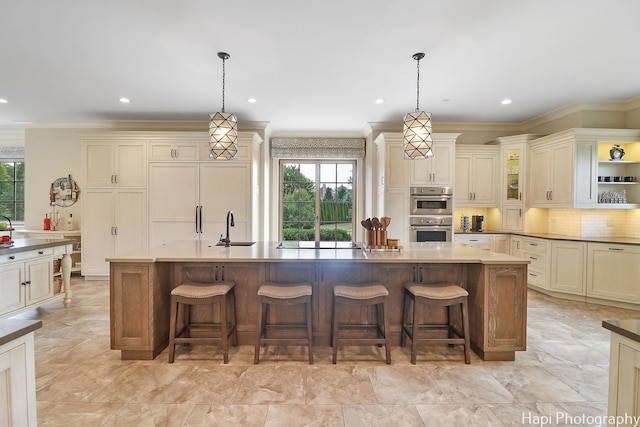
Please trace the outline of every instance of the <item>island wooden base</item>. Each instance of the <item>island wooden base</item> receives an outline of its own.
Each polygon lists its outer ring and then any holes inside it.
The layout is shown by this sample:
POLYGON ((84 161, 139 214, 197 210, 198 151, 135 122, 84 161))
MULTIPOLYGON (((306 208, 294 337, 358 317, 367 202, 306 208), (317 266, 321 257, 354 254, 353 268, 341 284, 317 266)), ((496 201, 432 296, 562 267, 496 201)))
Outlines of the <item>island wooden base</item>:
MULTIPOLYGON (((312 296, 314 343, 320 346, 329 346, 332 305, 332 291, 335 284, 343 282, 355 283, 380 282, 390 291, 390 302, 387 309, 389 320, 389 335, 394 345, 400 345, 404 283, 416 281, 427 284, 440 283, 452 283, 462 285, 469 293, 470 337, 473 351, 485 360, 515 360, 515 352, 526 350, 526 264, 420 263, 398 263, 321 261, 261 262, 157 262, 153 263, 112 262, 110 274, 111 297, 111 349, 120 350, 122 359, 153 359, 167 346, 169 330, 170 291, 184 281, 211 282, 230 280, 236 283, 238 338, 240 345, 254 345, 257 309, 256 296, 258 286, 265 281, 288 283, 311 282, 313 290, 312 296)), ((303 323, 305 314, 302 306, 274 307, 270 314, 272 321, 296 323, 303 323)), ((341 313, 340 323, 375 323, 374 312, 368 307, 341 313)), ((206 322, 219 322, 219 310, 208 307, 193 307, 192 320, 206 322)), ((425 314, 424 322, 445 323, 446 315, 443 308, 425 314)))

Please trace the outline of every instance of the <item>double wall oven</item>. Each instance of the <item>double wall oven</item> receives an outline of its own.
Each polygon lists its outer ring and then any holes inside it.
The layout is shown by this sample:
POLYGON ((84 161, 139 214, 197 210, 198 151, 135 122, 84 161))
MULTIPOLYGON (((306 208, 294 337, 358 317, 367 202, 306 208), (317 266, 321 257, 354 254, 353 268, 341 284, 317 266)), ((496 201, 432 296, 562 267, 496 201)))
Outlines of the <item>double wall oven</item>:
POLYGON ((413 242, 451 242, 453 231, 453 187, 410 187, 410 240, 413 242))

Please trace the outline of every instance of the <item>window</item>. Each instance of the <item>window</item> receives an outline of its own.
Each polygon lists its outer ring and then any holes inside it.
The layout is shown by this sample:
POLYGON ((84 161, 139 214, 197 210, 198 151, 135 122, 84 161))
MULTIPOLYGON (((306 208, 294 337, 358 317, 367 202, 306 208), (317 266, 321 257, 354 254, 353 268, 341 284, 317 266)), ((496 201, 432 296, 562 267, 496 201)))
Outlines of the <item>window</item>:
POLYGON ((24 161, 18 161, 0 160, 0 215, 9 217, 16 222, 24 222, 24 184, 25 168, 24 161))
POLYGON ((353 215, 355 208, 354 182, 355 161, 310 161, 280 160, 280 185, 281 217, 280 240, 297 244, 304 242, 312 242, 316 246, 338 247, 350 245, 353 239, 354 229, 353 215))
MULTIPOLYGON (((0 215, 8 217, 14 222, 24 222, 25 178, 25 164, 23 158, 15 158, 8 149, 13 147, 8 147, 4 150, 0 150, 0 215)), ((24 155, 22 150, 14 150, 23 157, 24 155)))

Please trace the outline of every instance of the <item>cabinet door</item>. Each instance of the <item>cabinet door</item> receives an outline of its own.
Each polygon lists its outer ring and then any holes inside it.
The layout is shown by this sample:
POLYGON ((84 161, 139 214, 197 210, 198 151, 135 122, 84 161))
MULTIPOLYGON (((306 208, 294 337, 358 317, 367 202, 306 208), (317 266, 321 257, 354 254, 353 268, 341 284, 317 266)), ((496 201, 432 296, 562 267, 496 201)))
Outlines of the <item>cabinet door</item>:
POLYGON ((26 290, 26 301, 27 305, 43 300, 52 296, 53 294, 53 260, 50 258, 45 258, 41 259, 36 259, 25 262, 25 273, 28 284, 25 288, 26 290))
POLYGON ((35 375, 33 366, 33 341, 27 342, 25 336, 0 347, 0 426, 37 426, 37 421, 35 398, 35 375), (29 368, 28 363, 32 364, 29 368))
POLYGON ((523 227, 522 205, 503 205, 501 210, 501 214, 502 230, 509 231, 522 231, 523 227))
POLYGON ((442 143, 434 142, 433 147, 434 156, 428 159, 431 164, 431 171, 433 175, 433 179, 431 183, 437 185, 444 185, 448 186, 453 185, 454 175, 454 145, 450 143, 442 143))
POLYGON ((615 374, 615 378, 611 385, 615 388, 610 390, 609 409, 609 416, 630 417, 635 417, 639 416, 640 402, 640 352, 637 347, 637 344, 628 340, 616 340, 612 339, 612 345, 617 344, 618 359, 611 363, 617 365, 617 369, 611 372, 610 377, 615 374), (611 400, 611 393, 616 397, 611 400))
POLYGON ((524 144, 519 143, 517 144, 509 144, 505 145, 501 148, 502 164, 502 179, 501 183, 502 201, 505 204, 522 204, 522 193, 525 189, 524 158, 524 144))
POLYGON ((384 184, 386 188, 395 187, 407 188, 409 181, 409 175, 410 163, 413 167, 413 163, 420 164, 423 160, 404 160, 404 153, 402 143, 389 143, 385 145, 385 169, 384 184))
POLYGON ((504 235, 500 236, 495 236, 494 248, 494 252, 499 253, 508 254, 506 255, 510 254, 510 237, 507 235, 504 235))
POLYGON ((523 258, 524 256, 524 246, 521 237, 517 236, 511 236, 510 248, 510 252, 512 256, 517 256, 515 257, 523 258))
POLYGON ((120 190, 114 191, 114 225, 115 229, 114 250, 113 255, 120 255, 126 253, 138 252, 147 249, 147 203, 146 190, 142 189, 131 189, 127 190, 120 190))
POLYGON ((155 247, 171 241, 182 240, 198 240, 196 225, 196 211, 200 205, 199 196, 199 167, 197 163, 151 163, 149 169, 149 246, 155 247))
POLYGON ((110 187, 114 185, 114 181, 113 177, 115 173, 115 147, 113 143, 105 142, 93 142, 84 144, 84 165, 85 185, 88 187, 110 187))
POLYGON ((472 200, 472 191, 470 184, 472 180, 471 176, 472 170, 472 156, 468 155, 458 154, 455 159, 455 174, 454 197, 456 205, 461 206, 471 204, 472 200))
POLYGON ((198 160, 199 144, 197 143, 181 142, 170 143, 172 142, 153 142, 149 144, 149 161, 181 161, 198 160))
POLYGON ((585 295, 586 277, 586 252, 587 244, 583 242, 573 242, 553 241, 551 244, 551 279, 549 287, 551 290, 579 295, 585 295))
POLYGON ((230 237, 232 241, 246 241, 252 238, 251 233, 251 199, 252 193, 251 168, 249 163, 241 162, 234 162, 223 164, 219 162, 200 164, 200 203, 203 207, 202 217, 203 225, 203 234, 200 238, 212 241, 217 241, 222 233, 226 233, 226 217, 229 210, 233 211, 235 227, 230 228, 230 237))
POLYGON ((22 284, 25 280, 23 263, 11 263, 0 266, 0 315, 19 309, 25 306, 25 298, 24 287, 22 284))
POLYGON ((116 168, 115 172, 116 176, 115 180, 118 187, 145 187, 147 183, 146 145, 143 143, 136 142, 134 143, 118 143, 116 147, 116 168))
POLYGON ((478 154, 473 157, 472 172, 473 170, 472 181, 470 184, 473 194, 473 204, 479 204, 493 206, 497 205, 495 176, 496 158, 494 155, 484 155, 478 154))
POLYGON ((551 159, 552 171, 550 180, 552 193, 550 194, 551 204, 555 205, 560 204, 573 204, 573 185, 574 179, 573 152, 572 143, 565 143, 558 146, 553 147, 551 153, 551 159))
POLYGON ((379 216, 387 216, 392 218, 391 222, 387 230, 387 237, 400 239, 400 245, 404 242, 409 242, 409 207, 410 201, 408 189, 391 189, 385 191, 384 196, 385 200, 384 205, 384 211, 379 212, 379 216))
POLYGON ((529 178, 530 182, 530 187, 531 201, 532 205, 540 205, 544 206, 549 204, 549 191, 551 191, 551 153, 548 147, 532 149, 530 153, 531 163, 530 174, 529 178))
POLYGON ((89 275, 105 275, 109 273, 108 264, 105 260, 113 251, 114 240, 113 235, 114 219, 112 194, 112 190, 108 189, 90 189, 83 190, 83 241, 82 245, 83 251, 82 274, 86 276, 89 275))
POLYGON ((633 303, 640 303, 640 286, 638 286, 637 279, 640 275, 640 248, 630 245, 620 245, 588 243, 587 274, 587 296, 595 297, 633 303))

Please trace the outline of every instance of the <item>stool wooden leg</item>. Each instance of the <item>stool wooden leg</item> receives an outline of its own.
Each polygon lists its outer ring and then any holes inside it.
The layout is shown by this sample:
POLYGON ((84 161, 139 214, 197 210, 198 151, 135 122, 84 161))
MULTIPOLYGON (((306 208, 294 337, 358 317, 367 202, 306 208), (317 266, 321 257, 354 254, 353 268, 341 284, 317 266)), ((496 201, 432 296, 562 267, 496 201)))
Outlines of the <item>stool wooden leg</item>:
POLYGON ((469 322, 467 301, 465 300, 461 303, 462 312, 462 316, 464 339, 464 356, 466 364, 470 364, 470 351, 469 322))
POLYGON ((335 364, 337 363, 338 341, 338 319, 337 312, 338 312, 336 304, 337 304, 337 300, 334 296, 333 300, 333 304, 332 327, 332 344, 333 350, 332 363, 335 364))
POLYGON ((221 334, 221 341, 223 353, 223 363, 227 364, 229 359, 228 350, 228 336, 227 311, 227 300, 226 295, 223 295, 220 300, 220 312, 221 334))
POLYGON ((411 363, 416 365, 417 351, 417 345, 419 338, 419 318, 418 313, 419 315, 418 305, 419 303, 415 297, 412 298, 413 304, 413 322, 411 330, 412 330, 411 337, 412 342, 411 343, 411 363))
POLYGON ((388 334, 388 317, 385 311, 385 301, 380 304, 382 309, 381 314, 383 322, 385 346, 386 360, 386 364, 391 364, 391 355, 388 334))
POLYGON ((236 300, 235 287, 234 287, 230 290, 232 301, 231 299, 229 300, 233 303, 232 304, 231 308, 233 313, 231 318, 233 322, 232 327, 233 327, 232 336, 232 344, 234 347, 238 345, 237 334, 237 312, 236 305, 237 301, 236 300))
POLYGON ((406 290, 405 291, 403 295, 403 311, 402 315, 401 334, 401 347, 405 347, 406 345, 406 331, 408 324, 407 320, 408 310, 407 304, 408 302, 408 298, 406 290))
POLYGON ((312 335, 313 337, 312 316, 312 306, 310 298, 309 301, 305 304, 307 311, 307 334, 308 342, 309 360, 309 364, 313 364, 313 342, 312 335))
POLYGON ((175 355, 175 338, 177 318, 178 302, 172 299, 171 303, 170 324, 170 330, 169 353, 169 363, 173 363, 175 355))
POLYGON ((256 332, 255 345, 254 364, 258 364, 259 362, 260 343, 261 339, 263 324, 263 316, 264 304, 260 298, 258 301, 257 321, 256 332))

